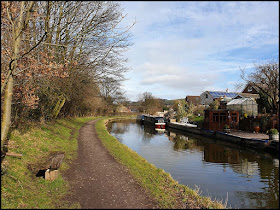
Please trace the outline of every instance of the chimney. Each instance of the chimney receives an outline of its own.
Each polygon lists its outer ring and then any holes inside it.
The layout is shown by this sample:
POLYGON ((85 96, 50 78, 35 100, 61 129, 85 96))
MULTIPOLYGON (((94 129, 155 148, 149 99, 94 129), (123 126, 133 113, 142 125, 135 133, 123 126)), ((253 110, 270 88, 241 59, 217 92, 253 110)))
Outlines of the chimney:
POLYGON ((229 91, 228 87, 226 90, 227 94, 229 91))

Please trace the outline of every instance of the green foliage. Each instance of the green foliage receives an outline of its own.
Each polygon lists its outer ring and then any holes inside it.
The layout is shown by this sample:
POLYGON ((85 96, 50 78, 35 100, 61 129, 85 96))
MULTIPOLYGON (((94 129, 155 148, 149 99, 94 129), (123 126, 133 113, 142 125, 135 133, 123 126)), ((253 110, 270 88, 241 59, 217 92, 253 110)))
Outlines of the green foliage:
POLYGON ((173 108, 176 112, 176 120, 179 121, 181 120, 179 119, 183 119, 182 118, 187 116, 186 105, 186 101, 184 100, 176 100, 174 103, 173 107, 175 108, 173 108))
POLYGON ((278 134, 278 130, 276 129, 269 129, 267 132, 267 134, 273 135, 274 134, 278 134))
POLYGON ((174 100, 173 103, 172 107, 174 111, 176 111, 177 112, 179 108, 178 106, 181 101, 182 100, 174 100))
POLYGON ((224 208, 224 206, 218 202, 214 202, 208 197, 201 197, 193 190, 184 185, 178 184, 178 182, 173 179, 170 174, 161 169, 156 168, 153 164, 151 164, 144 159, 135 152, 120 142, 114 137, 109 134, 104 124, 104 120, 101 120, 96 123, 96 129, 99 137, 104 145, 109 151, 114 158, 129 169, 129 172, 133 175, 140 185, 144 187, 150 194, 158 202, 159 208, 211 208, 224 208), (188 206, 186 206, 186 201, 188 201, 188 206))
POLYGON ((188 102, 185 102, 186 112, 187 116, 190 116, 194 114, 195 107, 192 102, 186 103, 188 102))
POLYGON ((224 124, 224 129, 229 129, 230 127, 230 126, 226 124, 225 126, 224 124))
POLYGON ((197 128, 202 128, 204 123, 204 117, 203 116, 199 116, 195 117, 196 116, 193 116, 189 117, 189 120, 195 122, 195 124, 199 127, 197 128))
POLYGON ((200 117, 195 117, 191 118, 191 121, 197 122, 202 121, 204 121, 204 117, 202 116, 198 116, 200 117))

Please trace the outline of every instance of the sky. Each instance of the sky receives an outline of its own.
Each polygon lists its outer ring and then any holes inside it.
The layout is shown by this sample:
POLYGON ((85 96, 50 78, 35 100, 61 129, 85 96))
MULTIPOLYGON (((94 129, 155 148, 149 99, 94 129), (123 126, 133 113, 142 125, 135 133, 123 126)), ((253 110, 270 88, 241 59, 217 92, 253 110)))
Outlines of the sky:
POLYGON ((151 92, 154 97, 171 100, 184 98, 188 95, 198 96, 205 91, 224 91, 228 88, 230 92, 242 91, 242 89, 236 89, 236 85, 243 81, 240 78, 240 69, 245 69, 247 73, 254 71, 254 65, 263 64, 273 59, 279 62, 279 1, 273 1, 158 1, 120 1, 124 14, 128 14, 122 22, 123 26, 131 25, 136 19, 136 23, 131 29, 133 45, 123 54, 128 60, 127 65, 131 70, 125 74, 126 79, 122 87, 125 92, 125 96, 131 101, 137 101, 144 92, 151 92))

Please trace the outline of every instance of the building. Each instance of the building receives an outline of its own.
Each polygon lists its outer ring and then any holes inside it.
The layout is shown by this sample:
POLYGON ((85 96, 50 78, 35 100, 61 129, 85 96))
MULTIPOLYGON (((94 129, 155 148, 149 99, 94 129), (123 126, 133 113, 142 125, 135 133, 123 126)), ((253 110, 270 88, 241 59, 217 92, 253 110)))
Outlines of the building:
POLYGON ((225 125, 229 125, 231 130, 232 129, 235 130, 239 130, 239 112, 237 111, 232 111, 224 109, 220 109, 216 110, 205 109, 204 112, 204 129, 216 131, 223 131, 225 125))
POLYGON ((214 101, 218 99, 225 98, 223 97, 231 98, 231 99, 239 95, 238 94, 238 93, 233 92, 229 92, 228 90, 224 92, 222 91, 207 91, 203 92, 200 96, 200 103, 203 105, 208 105, 212 103, 214 101))
POLYGON ((251 98, 255 100, 260 98, 259 94, 255 94, 245 93, 239 93, 238 96, 235 97, 235 99, 238 98, 251 98))
POLYGON ((189 103, 191 103, 196 106, 200 104, 200 96, 186 96, 185 101, 189 103))
POLYGON ((258 88, 256 88, 253 84, 249 83, 244 87, 244 88, 242 92, 240 93, 239 94, 236 98, 250 98, 255 99, 255 100, 260 98, 259 91, 258 93, 258 88))
POLYGON ((232 98, 226 97, 225 97, 220 100, 220 104, 219 109, 227 109, 226 105, 227 105, 228 102, 232 100, 232 98))
POLYGON ((259 93, 258 90, 259 89, 255 87, 252 83, 248 83, 244 88, 242 92, 242 93, 257 94, 259 93))
POLYGON ((227 103, 226 107, 228 110, 232 110, 239 111, 240 115, 246 114, 249 116, 257 116, 258 114, 258 105, 254 99, 250 98, 237 98, 239 99, 234 99, 227 103))

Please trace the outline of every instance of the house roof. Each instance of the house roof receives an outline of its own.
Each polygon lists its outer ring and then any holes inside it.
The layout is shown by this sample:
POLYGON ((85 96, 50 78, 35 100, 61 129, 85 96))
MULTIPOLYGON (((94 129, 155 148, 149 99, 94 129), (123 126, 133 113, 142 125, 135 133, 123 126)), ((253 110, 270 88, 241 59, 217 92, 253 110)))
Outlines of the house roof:
POLYGON ((191 102, 195 104, 200 102, 200 96, 186 96, 186 101, 191 102))
POLYGON ((258 93, 259 91, 259 87, 257 86, 263 87, 264 88, 267 86, 264 84, 258 83, 255 84, 251 82, 248 82, 245 86, 242 91, 242 93, 245 91, 248 86, 250 86, 256 90, 258 93), (257 84, 258 86, 255 85, 257 84))
POLYGON ((239 94, 234 92, 230 92, 214 91, 206 91, 214 98, 226 97, 233 98, 235 97, 239 94))
POLYGON ((251 98, 259 99, 260 98, 259 94, 243 93, 239 93, 240 96, 248 98, 250 97, 251 98))

